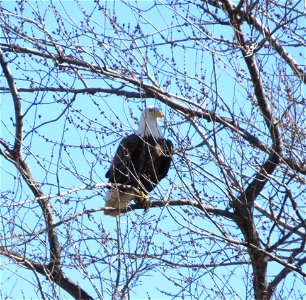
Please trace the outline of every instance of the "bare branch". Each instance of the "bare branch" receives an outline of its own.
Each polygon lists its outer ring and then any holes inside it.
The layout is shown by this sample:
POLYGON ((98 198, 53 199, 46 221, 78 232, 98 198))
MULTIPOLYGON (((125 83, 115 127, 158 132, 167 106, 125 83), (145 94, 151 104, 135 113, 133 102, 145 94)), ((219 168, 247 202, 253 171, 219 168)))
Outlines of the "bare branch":
POLYGON ((17 89, 15 85, 13 77, 7 63, 6 62, 3 53, 2 49, 0 47, 0 62, 4 75, 6 78, 12 98, 13 99, 15 115, 15 123, 16 121, 15 130, 15 139, 13 151, 13 155, 17 162, 18 161, 19 161, 21 156, 22 136, 23 124, 22 115, 22 111, 20 97, 17 89))
POLYGON ((86 292, 77 284, 60 272, 61 273, 57 273, 51 265, 42 265, 24 257, 18 254, 8 250, 7 248, 0 246, 0 253, 5 256, 21 265, 42 275, 46 277, 46 279, 57 284, 73 297, 78 300, 89 300, 94 299, 86 292))
MULTIPOLYGON (((123 96, 127 98, 144 98, 145 94, 138 92, 124 90, 122 86, 122 88, 112 88, 108 89, 102 88, 89 88, 77 89, 73 88, 55 87, 50 87, 46 86, 48 87, 26 88, 19 88, 18 91, 24 93, 31 93, 43 91, 54 92, 68 93, 79 94, 89 94, 93 95, 97 93, 101 93, 112 94, 120 96, 123 96)), ((6 92, 10 92, 10 90, 9 89, 4 87, 0 87, 0 91, 6 92)))
MULTIPOLYGON (((254 17, 252 13, 252 9, 250 10, 244 11, 242 7, 244 1, 240 1, 238 5, 225 1, 229 3, 227 6, 231 8, 231 11, 243 20, 245 20, 251 25, 255 27, 263 36, 265 41, 268 41, 273 48, 279 55, 288 65, 299 79, 306 84, 306 72, 284 48, 279 41, 258 19, 254 17)), ((223 2, 221 1, 209 0, 209 4, 213 6, 221 9, 226 10, 226 5, 219 4, 223 2)))

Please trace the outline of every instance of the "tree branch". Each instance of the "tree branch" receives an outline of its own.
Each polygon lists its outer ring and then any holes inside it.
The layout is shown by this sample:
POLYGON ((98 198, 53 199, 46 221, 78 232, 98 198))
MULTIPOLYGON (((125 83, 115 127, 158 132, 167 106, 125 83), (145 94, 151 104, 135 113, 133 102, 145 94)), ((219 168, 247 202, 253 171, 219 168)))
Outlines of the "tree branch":
MULTIPOLYGON (((13 99, 15 115, 16 126, 15 141, 13 149, 9 149, 7 145, 3 142, 0 143, 6 147, 7 153, 1 152, 1 154, 14 164, 16 168, 20 173, 35 197, 41 197, 43 193, 33 176, 32 172, 28 164, 22 157, 21 147, 22 145, 22 111, 20 97, 14 82, 14 79, 4 58, 2 50, 0 47, 0 63, 8 83, 11 94, 13 99)), ((56 231, 52 225, 54 223, 51 204, 46 200, 37 200, 42 210, 47 228, 50 252, 50 264, 55 272, 60 273, 60 249, 56 231)))
MULTIPOLYGON (((288 268, 286 267, 281 270, 269 284, 268 287, 268 297, 271 298, 277 286, 287 275, 293 271, 291 268, 288 268)), ((306 263, 306 257, 296 263, 295 267, 299 268, 304 264, 306 263)), ((306 274, 304 274, 304 278, 306 275, 306 274)))
MULTIPOLYGON (((299 79, 306 84, 306 72, 283 47, 275 36, 255 17, 252 14, 252 10, 247 10, 246 13, 240 5, 236 5, 231 2, 231 10, 241 19, 246 21, 249 25, 253 25, 256 30, 262 34, 265 40, 267 40, 272 47, 278 54, 288 65, 299 79)), ((221 3, 224 1, 213 0, 209 0, 209 4, 215 7, 220 8, 224 11, 228 11, 225 5, 221 3)))
POLYGON ((126 255, 133 259, 138 259, 138 258, 142 259, 147 258, 160 261, 166 264, 166 265, 174 267, 187 268, 193 269, 194 268, 198 269, 199 268, 205 268, 203 269, 209 268, 213 268, 228 266, 245 265, 250 263, 250 261, 245 261, 227 262, 223 261, 222 263, 198 264, 192 264, 176 263, 166 259, 161 256, 155 255, 151 255, 147 253, 142 254, 134 253, 124 253, 124 255, 126 255))
MULTIPOLYGON (((278 225, 282 226, 284 228, 292 233, 294 233, 304 238, 305 237, 305 233, 299 230, 302 226, 302 225, 295 227, 293 227, 286 222, 285 220, 280 220, 278 219, 277 221, 278 225)), ((259 211, 262 215, 268 218, 272 221, 275 221, 276 217, 272 214, 268 213, 265 209, 261 207, 256 203, 255 202, 254 207, 255 209, 259 211)))
MULTIPOLYGON (((166 202, 162 201, 152 201, 151 204, 150 209, 153 208, 171 207, 178 206, 191 206, 196 208, 206 213, 209 213, 225 217, 229 219, 236 220, 237 216, 233 213, 229 211, 216 208, 217 207, 206 205, 200 204, 196 201, 185 199, 178 200, 170 200, 166 202)), ((143 205, 136 203, 138 204, 132 204, 126 209, 118 209, 106 207, 98 207, 100 208, 89 209, 78 212, 66 217, 59 221, 53 224, 53 227, 57 227, 61 225, 79 217, 83 215, 87 215, 101 211, 120 212, 122 213, 129 212, 136 210, 143 210, 143 205)), ((31 234, 34 235, 38 235, 48 230, 47 228, 31 234)))
POLYGON ((249 53, 240 24, 239 17, 234 5, 228 0, 223 0, 224 8, 228 15, 236 38, 250 75, 258 105, 260 109, 272 140, 272 150, 266 162, 262 165, 252 181, 238 198, 233 198, 233 206, 238 217, 237 224, 242 232, 247 242, 255 246, 255 248, 249 248, 249 253, 251 258, 253 270, 253 282, 255 299, 267 299, 267 264, 268 260, 266 254, 258 250, 261 248, 259 235, 253 219, 253 209, 255 200, 263 189, 269 179, 269 176, 273 173, 280 161, 283 149, 283 143, 279 126, 274 117, 271 110, 270 104, 266 96, 257 64, 254 58, 253 53, 249 53))
MULTIPOLYGON (((19 88, 18 91, 20 92, 27 93, 42 92, 40 91, 49 92, 69 93, 78 94, 89 94, 93 95, 97 93, 102 93, 113 94, 119 96, 124 96, 127 98, 142 98, 146 96, 143 93, 125 90, 124 91, 123 87, 117 88, 108 88, 110 89, 102 88, 83 88, 79 89, 71 88, 59 87, 55 87, 45 86, 47 87, 27 88, 19 88)), ((10 90, 9 89, 4 87, 0 87, 0 91, 6 92, 10 92, 10 90)))
POLYGON ((17 160, 15 161, 19 161, 21 157, 22 135, 23 126, 22 113, 21 103, 19 94, 14 82, 14 79, 12 75, 8 65, 5 60, 1 47, 0 48, 0 62, 4 75, 6 78, 9 88, 13 100, 15 115, 15 139, 13 151, 13 157, 17 160))
POLYGON ((9 250, 7 248, 0 246, 0 254, 1 254, 15 261, 26 268, 34 271, 42 275, 47 279, 52 282, 57 284, 73 297, 78 300, 89 300, 94 299, 90 295, 77 284, 63 274, 62 272, 60 273, 55 272, 51 265, 43 265, 36 262, 9 250))
POLYGON ((14 164, 16 168, 20 173, 28 186, 34 195, 38 200, 37 201, 40 206, 42 210, 47 228, 48 237, 50 250, 50 254, 51 264, 53 265, 53 269, 60 270, 60 249, 56 231, 53 226, 54 220, 52 211, 52 207, 48 199, 43 198, 43 193, 38 184, 35 180, 33 176, 32 172, 29 166, 25 160, 23 160, 21 155, 19 162, 15 160, 13 156, 13 151, 7 153, 11 159, 8 160, 14 164), (41 197, 42 199, 38 199, 41 197))

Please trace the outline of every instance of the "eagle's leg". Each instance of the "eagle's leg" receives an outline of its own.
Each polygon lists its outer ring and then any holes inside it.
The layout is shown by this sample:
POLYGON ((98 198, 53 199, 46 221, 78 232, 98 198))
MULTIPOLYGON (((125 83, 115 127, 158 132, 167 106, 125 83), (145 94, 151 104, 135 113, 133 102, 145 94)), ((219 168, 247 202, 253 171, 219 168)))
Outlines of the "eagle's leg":
POLYGON ((142 191, 141 190, 140 195, 139 200, 138 200, 141 205, 144 209, 145 211, 149 209, 151 206, 151 201, 146 198, 146 194, 142 191))

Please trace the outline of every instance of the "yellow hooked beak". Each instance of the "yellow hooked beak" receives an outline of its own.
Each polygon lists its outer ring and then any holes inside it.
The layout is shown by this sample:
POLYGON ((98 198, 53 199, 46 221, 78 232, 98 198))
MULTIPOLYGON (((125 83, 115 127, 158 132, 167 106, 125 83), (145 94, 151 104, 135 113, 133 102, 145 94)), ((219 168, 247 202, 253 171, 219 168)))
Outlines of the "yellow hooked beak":
POLYGON ((163 114, 161 110, 156 110, 154 114, 156 118, 162 118, 163 116, 163 114))

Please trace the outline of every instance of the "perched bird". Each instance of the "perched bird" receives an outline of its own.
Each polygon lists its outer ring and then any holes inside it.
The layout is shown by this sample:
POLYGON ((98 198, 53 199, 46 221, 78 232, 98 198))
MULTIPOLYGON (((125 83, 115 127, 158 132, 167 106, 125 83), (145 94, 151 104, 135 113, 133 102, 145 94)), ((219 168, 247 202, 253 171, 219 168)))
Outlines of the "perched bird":
POLYGON ((171 164, 173 151, 173 143, 162 135, 157 118, 163 118, 162 111, 155 107, 149 107, 142 112, 140 117, 138 129, 136 134, 131 134, 121 140, 110 167, 105 175, 109 180, 112 185, 107 192, 105 208, 116 208, 124 211, 118 212, 105 210, 104 215, 120 216, 125 214, 124 210, 129 207, 130 202, 133 200, 137 203, 141 203, 144 209, 148 209, 151 203, 146 199, 146 195, 154 189, 157 185, 167 174, 171 164))

